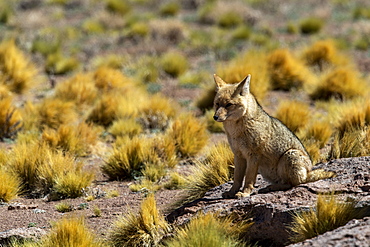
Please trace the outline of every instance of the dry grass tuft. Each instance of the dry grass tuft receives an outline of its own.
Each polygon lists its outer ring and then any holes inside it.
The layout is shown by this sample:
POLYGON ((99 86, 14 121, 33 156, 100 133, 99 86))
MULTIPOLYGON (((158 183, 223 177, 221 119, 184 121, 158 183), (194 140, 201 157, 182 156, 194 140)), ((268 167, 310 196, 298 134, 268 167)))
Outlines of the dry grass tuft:
POLYGON ((89 105, 93 103, 97 97, 97 89, 94 84, 92 76, 89 74, 84 74, 80 73, 65 81, 59 84, 56 89, 55 97, 61 99, 65 101, 70 101, 75 103, 79 108, 83 104, 87 104, 89 105))
POLYGON ((202 214, 194 218, 184 227, 177 230, 174 238, 166 242, 166 246, 173 247, 206 247, 221 246, 238 247, 245 246, 245 243, 239 240, 239 234, 247 231, 251 224, 252 223, 234 223, 232 217, 226 217, 222 218, 212 213, 202 214))
POLYGON ((280 104, 275 115, 278 119, 284 123, 292 132, 296 133, 306 126, 309 120, 310 114, 309 106, 306 104, 302 102, 294 101, 284 101, 280 103, 280 104))
POLYGON ((141 124, 136 120, 132 118, 127 118, 129 119, 119 119, 114 121, 108 131, 115 137, 122 137, 127 135, 128 136, 132 138, 133 137, 143 132, 143 129, 141 124))
POLYGON ((90 147, 96 144, 98 136, 97 130, 90 125, 82 122, 76 126, 74 125, 61 124, 57 130, 51 129, 45 129, 42 134, 42 140, 46 142, 50 147, 61 150, 64 152, 69 152, 77 156, 84 156, 90 152, 90 147))
POLYGON ((75 105, 71 102, 65 102, 59 99, 53 98, 48 98, 43 101, 37 108, 38 110, 39 128, 42 129, 46 127, 57 129, 60 125, 65 124, 75 123, 77 120, 77 114, 75 110, 75 105))
POLYGON ((320 83, 311 95, 310 95, 312 99, 317 100, 329 100, 330 98, 334 98, 342 100, 351 99, 357 97, 364 96, 368 90, 366 83, 361 78, 357 71, 354 70, 349 67, 339 67, 330 71, 322 77, 321 84, 320 83))
POLYGON ((177 77, 183 74, 188 68, 189 67, 189 63, 186 57, 180 53, 175 51, 169 51, 163 55, 161 59, 161 63, 162 67, 165 72, 173 77, 177 77))
POLYGON ((36 68, 32 65, 30 61, 16 45, 14 39, 9 41, 3 41, 0 45, 0 84, 6 85, 10 91, 20 94, 24 92, 32 86, 35 85, 35 78, 37 74, 36 68))
POLYGON ((85 221, 82 217, 73 216, 71 217, 64 217, 53 225, 51 231, 42 241, 42 246, 47 247, 64 247, 68 246, 91 247, 98 247, 104 245, 97 241, 92 231, 87 228, 85 221))
MULTIPOLYGON (((260 51, 252 50, 238 57, 225 66, 226 65, 219 65, 217 69, 217 74, 226 82, 232 84, 239 82, 243 79, 250 73, 252 77, 251 86, 251 91, 257 99, 262 100, 265 96, 270 86, 267 59, 266 53, 260 51)), ((212 99, 210 106, 211 108, 213 105, 213 100, 215 93, 215 85, 212 90, 213 95, 212 99)))
POLYGON ((357 201, 342 202, 338 202, 334 195, 327 196, 319 195, 317 201, 316 209, 311 209, 307 211, 300 213, 295 214, 292 225, 289 228, 292 233, 292 241, 296 242, 300 242, 306 239, 312 238, 316 236, 332 230, 346 224, 350 220, 356 217, 356 213, 355 206, 357 203, 357 201))
POLYGON ((128 85, 134 83, 118 70, 108 67, 106 67, 102 66, 104 67, 99 67, 94 73, 93 75, 95 83, 95 85, 99 90, 104 91, 114 90, 121 89, 128 85))
POLYGON ((184 197, 180 199, 179 203, 183 204, 194 200, 200 198, 210 189, 217 186, 229 181, 232 176, 233 167, 234 163, 234 156, 228 144, 222 142, 210 148, 208 155, 204 161, 198 161, 195 167, 193 168, 192 175, 186 178, 186 182, 184 187, 186 192, 185 191, 184 197))
POLYGON ((349 63, 347 58, 338 53, 336 45, 333 40, 322 40, 316 42, 306 49, 303 54, 303 59, 309 66, 313 66, 317 67, 321 71, 322 71, 332 66, 345 65, 349 63))
POLYGON ((10 173, 4 168, 0 166, 0 202, 8 202, 14 199, 20 194, 21 190, 21 185, 19 180, 17 177, 10 173))
POLYGON ((195 118, 192 114, 188 113, 181 115, 177 118, 169 129, 167 133, 174 141, 176 145, 176 148, 181 157, 190 157, 200 152, 200 151, 207 143, 209 137, 207 131, 205 122, 195 118))
POLYGON ((3 140, 5 138, 14 138, 21 129, 22 129, 23 125, 23 120, 20 113, 17 108, 15 108, 12 104, 12 99, 9 97, 5 97, 7 98, 0 99, 0 140, 3 140))
POLYGON ((301 61, 297 59, 291 54, 289 50, 285 49, 274 50, 267 58, 270 73, 271 87, 276 90, 285 90, 287 91, 293 88, 302 88, 306 84, 312 83, 313 78, 310 72, 301 61))
POLYGON ((150 194, 147 198, 143 200, 138 214, 130 213, 124 217, 122 217, 117 221, 115 222, 114 227, 109 236, 109 241, 112 246, 122 246, 145 247, 154 246, 158 245, 164 236, 170 231, 170 227, 165 220, 160 214, 157 209, 156 202, 153 194, 150 194))

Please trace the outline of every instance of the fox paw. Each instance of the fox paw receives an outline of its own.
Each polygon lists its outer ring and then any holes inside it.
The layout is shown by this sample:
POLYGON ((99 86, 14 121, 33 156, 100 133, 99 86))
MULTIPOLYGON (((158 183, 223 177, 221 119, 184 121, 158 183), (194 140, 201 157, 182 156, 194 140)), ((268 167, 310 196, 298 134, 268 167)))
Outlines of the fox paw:
POLYGON ((239 199, 240 198, 246 197, 250 196, 251 193, 247 192, 239 192, 237 193, 236 193, 235 197, 239 199))
POLYGON ((235 198, 235 192, 229 191, 222 193, 222 197, 226 199, 235 198))

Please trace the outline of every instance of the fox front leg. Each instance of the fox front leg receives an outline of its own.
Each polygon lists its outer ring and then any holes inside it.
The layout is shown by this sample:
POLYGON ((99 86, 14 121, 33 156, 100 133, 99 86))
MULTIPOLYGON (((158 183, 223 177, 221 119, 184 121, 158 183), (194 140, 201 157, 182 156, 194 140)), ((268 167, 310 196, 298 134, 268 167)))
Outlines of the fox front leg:
POLYGON ((235 154, 234 161, 235 166, 234 173, 234 180, 232 188, 228 191, 223 193, 222 196, 224 198, 235 198, 236 193, 238 192, 242 185, 245 174, 246 169, 247 165, 246 161, 243 157, 239 157, 236 155, 235 154))
POLYGON ((247 165, 245 173, 245 178, 244 185, 242 191, 237 193, 236 196, 237 198, 246 197, 250 195, 254 187, 254 183, 255 184, 258 171, 258 166, 256 160, 255 160, 252 158, 251 158, 247 161, 247 165))

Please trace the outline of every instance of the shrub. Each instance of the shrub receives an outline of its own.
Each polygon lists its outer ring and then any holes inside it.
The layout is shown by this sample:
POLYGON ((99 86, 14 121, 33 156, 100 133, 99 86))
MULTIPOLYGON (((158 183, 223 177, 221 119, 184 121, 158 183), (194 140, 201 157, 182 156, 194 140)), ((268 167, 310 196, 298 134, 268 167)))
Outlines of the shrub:
POLYGON ((168 135, 172 137, 176 145, 177 150, 182 157, 189 157, 194 155, 198 153, 206 144, 208 140, 208 134, 206 130, 206 125, 204 122, 197 119, 192 115, 188 113, 189 114, 183 114, 178 117, 174 122, 168 131, 168 135))
POLYGON ((130 26, 130 30, 128 32, 128 36, 131 37, 146 37, 149 33, 150 30, 149 29, 148 25, 144 22, 136 22, 130 26))
POLYGON ((301 102, 293 101, 285 101, 281 103, 280 103, 279 107, 276 113, 276 118, 277 118, 285 124, 291 131, 296 133, 306 126, 309 120, 310 114, 309 106, 306 104, 301 102))
POLYGON ((247 223, 235 224, 231 217, 221 218, 214 214, 210 213, 206 214, 202 214, 194 218, 184 227, 177 230, 174 238, 166 242, 166 246, 173 247, 201 247, 224 246, 235 247, 240 246, 245 246, 245 243, 242 243, 238 238, 240 233, 247 230, 247 228, 251 225, 247 223))
POLYGON ((307 211, 295 214, 293 218, 293 222, 289 228, 290 231, 292 231, 292 235, 291 240, 295 242, 300 242, 306 239, 312 238, 316 236, 332 230, 346 224, 351 219, 355 218, 356 214, 355 206, 358 201, 340 202, 337 201, 334 195, 329 196, 319 195, 317 199, 316 209, 311 209, 307 211))
POLYGON ((358 6, 354 8, 353 13, 353 15, 352 13, 354 19, 359 19, 363 18, 366 19, 370 19, 370 7, 358 6))
POLYGON ((318 33, 322 28, 324 24, 323 20, 314 17, 310 17, 305 19, 300 22, 300 30, 302 34, 311 34, 318 33))
POLYGON ((35 79, 37 75, 37 71, 33 64, 31 64, 30 60, 24 54, 16 45, 14 39, 9 41, 3 41, 0 45, 0 84, 6 85, 11 91, 19 94, 23 93, 28 89, 35 84, 35 79))
POLYGON ((8 172, 7 170, 0 165, 0 202, 8 202, 16 198, 21 191, 21 186, 20 182, 17 177, 8 172))
POLYGON ((308 69, 304 65, 301 61, 297 59, 291 54, 289 50, 284 49, 280 49, 274 51, 268 56, 267 61, 270 73, 270 77, 271 83, 272 88, 276 90, 290 90, 293 88, 303 88, 304 84, 310 82, 312 76, 308 69))
POLYGON ((86 32, 90 34, 96 34, 103 33, 105 31, 105 27, 97 20, 92 19, 88 19, 84 21, 82 25, 82 29, 86 32))
POLYGON ((11 5, 8 3, 2 2, 0 5, 0 23, 7 24, 9 21, 12 15, 14 14, 11 5))
POLYGON ((248 26, 244 25, 239 25, 232 33, 232 39, 235 40, 248 40, 251 36, 251 30, 248 26))
POLYGON ((164 71, 168 74, 174 77, 177 77, 184 73, 188 68, 189 66, 187 58, 180 53, 175 51, 171 51, 164 54, 161 59, 161 64, 164 71))
POLYGON ((0 140, 3 140, 5 138, 14 138, 21 129, 23 124, 22 118, 20 112, 16 108, 12 106, 12 99, 9 97, 1 99, 0 97, 0 140))
POLYGON ((58 53, 61 49, 61 41, 59 40, 49 40, 41 38, 36 38, 32 43, 31 52, 38 52, 44 56, 48 56, 49 54, 53 54, 58 53))
POLYGON ((76 246, 93 247, 104 246, 97 241, 93 233, 87 227, 85 221, 82 217, 73 216, 71 217, 64 217, 53 225, 51 230, 49 234, 42 240, 42 246, 47 247, 55 247, 76 246))
POLYGON ((339 67, 330 71, 323 76, 321 84, 317 86, 315 90, 311 93, 310 97, 315 100, 328 100, 332 98, 340 99, 341 100, 352 99, 356 97, 363 96, 367 92, 367 88, 366 84, 360 77, 357 72, 350 68, 344 67, 339 67))
POLYGON ((150 194, 147 198, 142 201, 140 209, 137 215, 130 213, 124 217, 122 217, 114 223, 113 229, 109 235, 109 241, 112 246, 141 246, 155 246, 160 243, 163 237, 170 231, 170 227, 165 220, 160 214, 157 209, 156 202, 153 194, 150 194))

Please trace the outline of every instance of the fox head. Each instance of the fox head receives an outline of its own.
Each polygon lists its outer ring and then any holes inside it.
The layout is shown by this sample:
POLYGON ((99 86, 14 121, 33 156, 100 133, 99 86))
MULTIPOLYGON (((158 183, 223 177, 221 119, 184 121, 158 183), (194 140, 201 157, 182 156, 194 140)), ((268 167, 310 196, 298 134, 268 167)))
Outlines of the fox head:
POLYGON ((214 79, 217 86, 215 91, 217 92, 215 97, 214 102, 215 113, 213 117, 215 121, 221 122, 228 121, 234 121, 239 119, 247 113, 248 109, 248 102, 250 102, 250 98, 253 97, 250 93, 250 81, 251 75, 249 75, 240 82, 235 84, 228 84, 224 81, 218 76, 214 74, 214 79))

